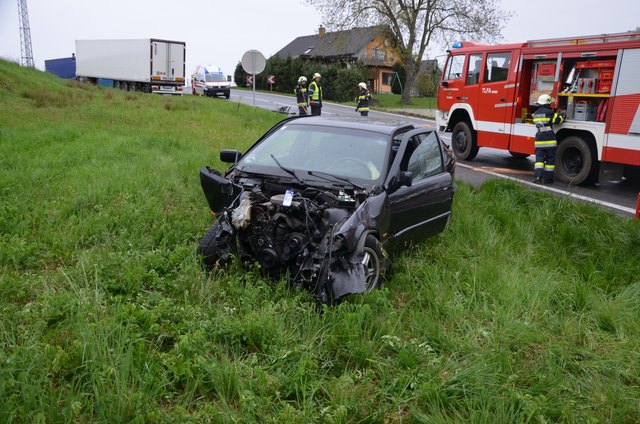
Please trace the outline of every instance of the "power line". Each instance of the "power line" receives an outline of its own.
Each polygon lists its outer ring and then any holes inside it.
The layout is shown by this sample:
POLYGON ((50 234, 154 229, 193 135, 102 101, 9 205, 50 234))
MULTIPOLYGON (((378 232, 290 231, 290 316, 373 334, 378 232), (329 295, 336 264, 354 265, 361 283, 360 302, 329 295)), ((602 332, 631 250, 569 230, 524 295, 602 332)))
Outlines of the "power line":
POLYGON ((31 39, 29 21, 26 0, 18 0, 18 5, 19 25, 20 31, 21 53, 21 65, 28 67, 34 67, 31 39))

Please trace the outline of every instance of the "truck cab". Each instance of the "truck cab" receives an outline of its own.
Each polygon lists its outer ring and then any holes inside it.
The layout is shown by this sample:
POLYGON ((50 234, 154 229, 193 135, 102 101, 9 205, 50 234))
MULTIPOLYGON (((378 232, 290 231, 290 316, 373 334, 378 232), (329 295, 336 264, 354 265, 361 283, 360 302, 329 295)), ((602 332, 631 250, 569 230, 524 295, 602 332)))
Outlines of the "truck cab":
POLYGON ((219 96, 223 96, 228 99, 230 96, 230 83, 225 76, 223 71, 219 66, 209 65, 199 65, 194 72, 192 76, 192 94, 197 95, 213 97, 219 96))

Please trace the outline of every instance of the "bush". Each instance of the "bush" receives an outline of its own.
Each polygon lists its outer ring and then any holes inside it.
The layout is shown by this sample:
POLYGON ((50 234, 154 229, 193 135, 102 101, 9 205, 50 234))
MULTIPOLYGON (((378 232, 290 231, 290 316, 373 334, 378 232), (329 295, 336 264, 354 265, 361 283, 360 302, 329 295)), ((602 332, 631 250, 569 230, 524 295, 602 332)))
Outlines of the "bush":
POLYGON ((436 73, 427 71, 419 76, 416 83, 416 87, 419 96, 432 97, 436 95, 438 86, 440 79, 441 72, 439 70, 435 72, 436 73))

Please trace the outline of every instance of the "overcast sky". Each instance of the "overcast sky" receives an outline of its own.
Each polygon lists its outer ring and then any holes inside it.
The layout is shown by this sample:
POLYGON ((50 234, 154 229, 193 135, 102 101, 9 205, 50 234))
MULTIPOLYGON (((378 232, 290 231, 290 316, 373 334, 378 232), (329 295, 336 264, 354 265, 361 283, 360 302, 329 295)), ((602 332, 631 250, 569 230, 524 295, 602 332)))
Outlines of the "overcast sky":
MULTIPOLYGON (((36 68, 44 69, 44 60, 72 56, 76 39, 113 39, 159 38, 186 42, 187 56, 186 72, 188 76, 198 64, 220 65, 226 74, 232 75, 244 52, 253 49, 259 50, 268 58, 297 37, 316 33, 322 21, 320 15, 310 6, 300 0, 215 0, 186 3, 173 0, 111 0, 107 1, 81 0, 27 0, 33 55, 36 68)), ((504 42, 519 42, 531 39, 622 32, 640 27, 640 0, 538 0, 534 1, 502 0, 503 8, 514 13, 503 30, 504 42)), ((21 51, 17 0, 0 0, 0 57, 20 61, 21 51)), ((442 54, 442 48, 434 48, 430 53, 430 57, 442 54)))

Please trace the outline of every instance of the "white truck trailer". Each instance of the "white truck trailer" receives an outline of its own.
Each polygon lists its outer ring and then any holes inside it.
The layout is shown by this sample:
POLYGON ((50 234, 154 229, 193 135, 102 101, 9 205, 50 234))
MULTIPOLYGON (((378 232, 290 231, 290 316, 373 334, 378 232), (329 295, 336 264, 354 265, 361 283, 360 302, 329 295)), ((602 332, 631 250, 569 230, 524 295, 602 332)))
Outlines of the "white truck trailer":
POLYGON ((80 40, 76 40, 76 74, 78 80, 129 91, 139 91, 163 94, 181 95, 185 84, 185 74, 186 42, 173 41, 149 38, 145 39, 80 40))

